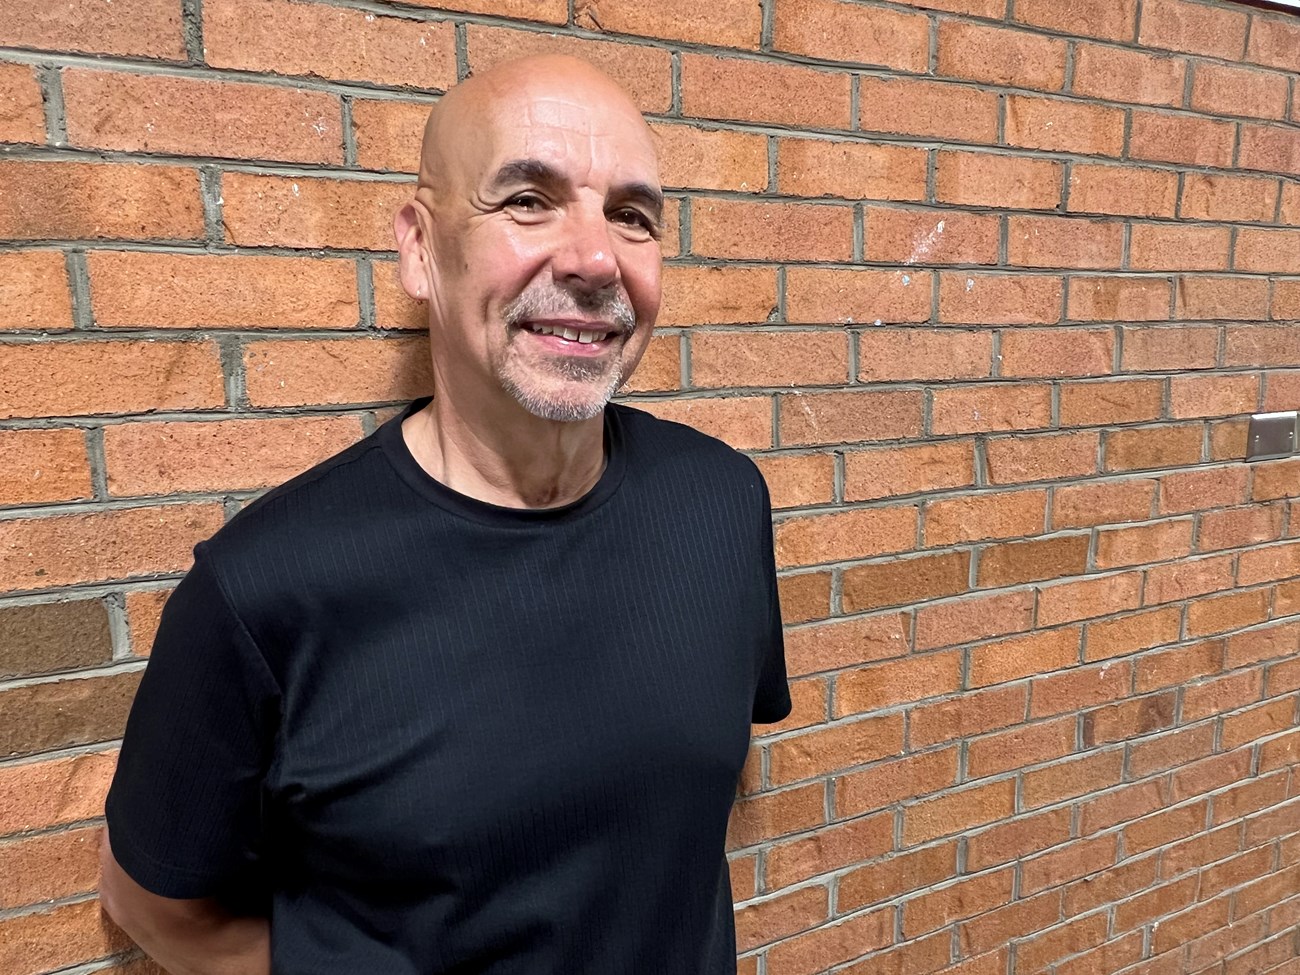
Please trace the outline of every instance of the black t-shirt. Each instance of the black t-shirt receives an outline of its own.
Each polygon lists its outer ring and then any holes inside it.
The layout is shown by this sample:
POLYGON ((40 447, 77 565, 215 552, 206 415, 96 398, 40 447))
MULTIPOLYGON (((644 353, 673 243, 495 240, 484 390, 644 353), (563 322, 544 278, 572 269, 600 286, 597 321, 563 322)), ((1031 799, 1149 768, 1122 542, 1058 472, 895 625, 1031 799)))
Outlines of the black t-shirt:
POLYGON ((697 431, 618 405, 605 410, 606 469, 592 491, 567 507, 542 510, 504 509, 457 494, 426 475, 403 443, 400 421, 425 403, 417 402, 373 435, 252 504, 196 552, 196 563, 169 600, 128 726, 106 811, 115 855, 128 874, 154 893, 172 897, 214 896, 270 915, 275 975, 732 975, 736 950, 723 836, 753 722, 775 722, 790 711, 775 581, 768 493, 753 463, 697 431))

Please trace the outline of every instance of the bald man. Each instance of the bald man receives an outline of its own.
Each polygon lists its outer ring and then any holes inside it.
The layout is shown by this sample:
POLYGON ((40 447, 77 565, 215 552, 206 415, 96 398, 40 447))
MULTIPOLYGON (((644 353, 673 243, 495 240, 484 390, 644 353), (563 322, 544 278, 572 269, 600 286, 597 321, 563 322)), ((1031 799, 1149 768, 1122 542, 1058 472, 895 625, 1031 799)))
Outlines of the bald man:
POLYGON ((435 389, 364 440, 250 505, 196 552, 195 565, 170 598, 130 719, 108 805, 101 894, 108 913, 173 975, 636 975, 733 975, 735 944, 724 835, 752 723, 777 721, 789 713, 767 491, 753 463, 716 440, 609 400, 642 358, 660 304, 662 201, 653 136, 625 93, 584 62, 547 56, 504 64, 453 89, 430 114, 415 197, 395 216, 401 285, 427 308, 435 389))

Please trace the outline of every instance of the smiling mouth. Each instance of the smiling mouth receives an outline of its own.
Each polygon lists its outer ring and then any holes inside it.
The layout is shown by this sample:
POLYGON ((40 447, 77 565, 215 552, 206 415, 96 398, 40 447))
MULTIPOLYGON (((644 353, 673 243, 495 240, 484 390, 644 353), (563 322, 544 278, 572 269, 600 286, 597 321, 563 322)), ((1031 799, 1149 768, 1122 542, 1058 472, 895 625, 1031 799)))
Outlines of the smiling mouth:
POLYGON ((562 324, 532 323, 525 323, 524 328, 531 333, 544 336, 555 336, 573 342, 586 345, 600 342, 618 333, 619 329, 613 329, 606 326, 596 329, 584 329, 562 324))

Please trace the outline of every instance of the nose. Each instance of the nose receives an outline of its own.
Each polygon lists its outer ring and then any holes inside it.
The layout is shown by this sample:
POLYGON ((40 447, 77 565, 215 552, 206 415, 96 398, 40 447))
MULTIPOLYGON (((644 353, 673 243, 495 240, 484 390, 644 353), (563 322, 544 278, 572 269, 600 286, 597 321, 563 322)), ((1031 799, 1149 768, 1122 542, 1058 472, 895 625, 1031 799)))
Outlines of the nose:
POLYGON ((594 210, 584 207, 575 207, 567 213, 560 229, 560 237, 553 256, 552 265, 553 278, 557 282, 586 291, 594 291, 608 286, 618 279, 619 273, 608 222, 603 210, 594 210))

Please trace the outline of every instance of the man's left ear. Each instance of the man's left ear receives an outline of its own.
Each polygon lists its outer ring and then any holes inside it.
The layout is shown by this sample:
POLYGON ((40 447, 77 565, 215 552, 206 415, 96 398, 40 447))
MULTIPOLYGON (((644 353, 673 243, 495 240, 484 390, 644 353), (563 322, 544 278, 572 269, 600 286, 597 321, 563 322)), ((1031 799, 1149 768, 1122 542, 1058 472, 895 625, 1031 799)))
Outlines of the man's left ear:
POLYGON ((430 297, 430 273, 429 258, 425 245, 425 231, 420 219, 420 204, 412 200, 399 209, 394 218, 394 231, 397 244, 399 278, 404 290, 412 298, 422 302, 430 297))

